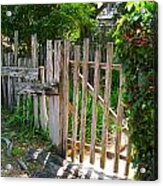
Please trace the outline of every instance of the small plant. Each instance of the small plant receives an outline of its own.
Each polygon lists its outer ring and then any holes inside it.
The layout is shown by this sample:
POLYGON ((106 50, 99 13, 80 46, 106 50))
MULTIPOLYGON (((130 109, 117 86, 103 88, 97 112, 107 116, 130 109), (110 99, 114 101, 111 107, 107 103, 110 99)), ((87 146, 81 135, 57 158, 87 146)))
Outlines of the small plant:
POLYGON ((12 156, 15 157, 21 157, 25 155, 25 150, 20 147, 13 147, 11 153, 12 156))

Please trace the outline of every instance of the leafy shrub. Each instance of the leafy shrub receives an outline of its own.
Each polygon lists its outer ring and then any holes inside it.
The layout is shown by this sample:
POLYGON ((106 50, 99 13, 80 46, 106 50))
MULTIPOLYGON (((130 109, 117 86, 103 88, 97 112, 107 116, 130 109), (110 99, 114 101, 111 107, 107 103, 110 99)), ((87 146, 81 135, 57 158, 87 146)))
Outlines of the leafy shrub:
POLYGON ((125 75, 125 93, 123 97, 123 100, 126 106, 125 111, 126 117, 128 118, 129 128, 131 134, 131 138, 133 145, 133 151, 134 165, 137 169, 137 174, 136 172, 135 178, 141 180, 152 180, 156 179, 157 175, 157 138, 156 140, 157 132, 157 110, 156 99, 157 83, 156 85, 157 76, 156 71, 157 73, 157 4, 154 2, 140 2, 136 3, 130 2, 125 4, 126 5, 124 10, 117 23, 116 28, 114 31, 113 38, 116 46, 115 49, 115 63, 123 63, 123 71, 125 75), (147 170, 145 174, 140 173, 140 168, 143 167, 147 170))

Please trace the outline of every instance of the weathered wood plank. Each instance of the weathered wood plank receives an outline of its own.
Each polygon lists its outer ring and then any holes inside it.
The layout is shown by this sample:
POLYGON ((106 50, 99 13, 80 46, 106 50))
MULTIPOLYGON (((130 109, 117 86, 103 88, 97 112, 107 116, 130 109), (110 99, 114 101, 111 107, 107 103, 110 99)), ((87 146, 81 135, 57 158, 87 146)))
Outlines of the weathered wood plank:
POLYGON ((46 81, 48 82, 52 82, 53 80, 53 61, 52 56, 53 56, 52 41, 51 40, 47 40, 47 54, 46 69, 46 81))
MULTIPOLYGON (((14 55, 14 60, 13 64, 14 66, 18 66, 18 33, 17 29, 14 33, 14 53, 13 51, 14 55)), ((17 95, 15 89, 15 84, 18 80, 18 78, 13 78, 13 101, 14 105, 17 105, 17 95)))
POLYGON ((1 77, 2 91, 3 98, 2 101, 4 106, 6 107, 7 103, 6 94, 7 96, 6 87, 6 82, 4 77, 1 77))
POLYGON ((86 113, 87 97, 87 89, 88 73, 88 69, 89 53, 89 39, 84 39, 83 54, 84 57, 83 62, 84 60, 83 69, 83 73, 82 90, 82 101, 81 118, 81 138, 80 155, 80 162, 82 163, 84 159, 84 152, 85 148, 84 150, 85 138, 85 133, 86 117, 86 113))
MULTIPOLYGON (((26 106, 26 102, 27 98, 26 94, 21 96, 22 104, 22 105, 23 118, 24 118, 23 124, 26 124, 26 116, 25 118, 26 114, 26 108, 27 110, 26 106)), ((26 59, 24 58, 22 58, 21 63, 21 67, 25 68, 24 67, 26 68, 26 59)), ((24 80, 25 79, 21 78, 21 82, 24 82, 24 80)))
POLYGON ((90 157, 90 163, 93 164, 94 164, 95 160, 95 146, 96 134, 96 130, 97 114, 97 103, 99 87, 99 64, 100 58, 99 49, 96 49, 95 54, 95 66, 94 83, 94 88, 93 101, 92 116, 91 133, 91 140, 90 157))
POLYGON ((109 114, 108 116, 110 104, 111 85, 112 73, 111 67, 112 63, 113 51, 113 45, 112 43, 108 43, 107 48, 107 65, 105 79, 105 84, 104 101, 104 115, 102 133, 102 146, 100 162, 100 166, 101 168, 105 168, 106 156, 106 149, 108 136, 109 118, 109 114))
MULTIPOLYGON (((49 84, 50 83, 53 81, 53 58, 52 60, 53 53, 52 46, 52 42, 51 40, 47 40, 47 53, 46 70, 46 80, 49 84)), ((55 118, 54 117, 54 101, 53 96, 49 96, 48 104, 49 110, 48 108, 49 112, 49 119, 48 123, 49 129, 49 133, 50 139, 51 139, 53 144, 56 145, 57 145, 57 142, 55 138, 54 137, 55 130, 54 127, 55 118)))
MULTIPOLYGON (((33 36, 32 34, 31 41, 32 54, 31 52, 32 59, 31 57, 32 61, 32 66, 33 68, 31 69, 36 68, 37 74, 38 72, 38 47, 37 36, 35 33, 33 36)), ((38 127, 39 125, 39 118, 38 113, 39 115, 39 110, 38 105, 39 107, 38 100, 39 102, 38 97, 39 96, 35 95, 33 97, 33 104, 34 120, 34 126, 38 127)), ((37 77, 38 79, 38 74, 37 77)), ((35 80, 36 82, 36 79, 35 80)))
POLYGON ((115 152, 115 156, 114 169, 114 173, 118 173, 119 167, 119 158, 120 154, 121 140, 122 125, 123 115, 123 110, 121 102, 122 100, 122 88, 123 82, 122 69, 120 70, 119 79, 119 93, 118 98, 117 113, 116 134, 115 152))
MULTIPOLYGON (((24 67, 26 68, 20 67, 15 67, 11 66, 13 67, 2 67, 1 70, 1 74, 2 78, 4 76, 8 76, 18 78, 23 78, 28 81, 28 80, 30 81, 39 79, 38 78, 38 69, 36 68, 30 68, 24 67)), ((28 60, 25 57, 24 61, 28 60)))
MULTIPOLYGON (((32 98, 30 93, 28 92, 26 96, 26 104, 27 108, 26 113, 26 122, 29 127, 31 125, 30 121, 30 117, 33 117, 33 115, 31 115, 30 110, 31 109, 30 106, 31 98, 32 98)), ((31 68, 32 66, 32 62, 31 58, 26 58, 26 66, 27 68, 31 68)), ((30 80, 26 80, 28 84, 30 81, 30 80)))
MULTIPOLYGON (((60 119, 59 110, 60 112, 59 95, 55 95, 53 96, 54 106, 54 116, 55 120, 54 125, 54 131, 55 131, 53 135, 54 135, 54 138, 57 146, 60 146, 62 142, 60 136, 61 130, 60 119)), ((54 40, 54 61, 53 68, 54 66, 53 75, 53 81, 54 81, 58 84, 59 84, 60 76, 60 71, 61 55, 61 42, 60 40, 56 40, 55 42, 54 40)))
POLYGON ((63 70, 63 106, 64 104, 63 111, 63 124, 62 128, 63 140, 62 144, 63 148, 63 157, 66 158, 67 154, 66 156, 67 140, 68 124, 68 111, 69 95, 69 71, 68 73, 69 65, 69 55, 70 43, 68 41, 64 41, 64 53, 63 70))
MULTIPOLYGON (((121 69, 122 65, 120 64, 112 64, 112 70, 116 70, 119 71, 121 69)), ((105 70, 107 66, 106 63, 101 62, 99 63, 100 69, 101 69, 105 70)), ((88 63, 88 67, 91 68, 95 68, 95 63, 93 61, 89 61, 88 63)), ((75 63, 75 61, 74 60, 70 60, 70 65, 73 67, 75 63)), ((81 66, 85 65, 84 64, 83 60, 82 62, 81 60, 79 64, 81 65, 79 66, 81 66)))
POLYGON ((53 114, 55 119, 54 121, 53 128, 54 126, 54 131, 53 138, 55 139, 55 143, 57 146, 57 147, 61 144, 60 133, 60 129, 61 131, 60 126, 59 120, 60 122, 59 117, 59 95, 54 95, 53 97, 54 109, 53 114))
POLYGON ((126 180, 128 178, 130 165, 132 157, 131 156, 132 144, 131 137, 129 137, 128 144, 127 153, 127 157, 125 171, 124 175, 126 176, 126 180))
POLYGON ((58 40, 54 41, 54 66, 53 64, 54 68, 53 76, 54 78, 54 82, 60 83, 59 82, 60 74, 60 70, 61 56, 61 40, 58 40))
POLYGON ((79 87, 78 83, 79 79, 79 69, 80 53, 80 46, 75 46, 75 62, 73 76, 73 104, 72 127, 73 134, 72 137, 72 152, 71 157, 73 162, 74 161, 76 154, 76 144, 77 136, 78 120, 78 91, 79 87))
MULTIPOLYGON (((59 112, 60 130, 60 134, 59 139, 61 142, 61 143, 58 148, 58 152, 62 157, 63 155, 63 133, 64 117, 64 97, 63 92, 64 88, 63 90, 64 78, 64 67, 63 69, 64 63, 63 52, 61 56, 60 69, 60 75, 59 90, 59 108, 60 108, 59 112)), ((63 51, 63 45, 61 45, 62 49, 61 47, 61 51, 63 51)))
MULTIPOLYGON (((47 118, 48 120, 47 115, 46 100, 46 98, 44 94, 44 92, 40 97, 40 112, 41 120, 40 124, 41 122, 41 127, 46 130, 47 128, 47 118)), ((44 66, 40 66, 39 69, 39 74, 41 83, 44 84, 45 82, 45 73, 44 66)))
MULTIPOLYGON (((17 106, 21 105, 20 104, 20 95, 17 94, 17 106)), ((18 67, 22 66, 21 65, 22 58, 18 58, 18 67)), ((17 83, 18 81, 18 85, 21 81, 21 78, 18 78, 17 83)), ((17 92, 16 88, 15 86, 15 92, 17 92)), ((14 85, 16 86, 16 84, 14 85)))
POLYGON ((18 54, 18 33, 17 29, 14 33, 14 65, 17 66, 18 54))
POLYGON ((23 83, 19 82, 21 83, 16 83, 16 87, 15 88, 19 95, 20 94, 29 94, 27 93, 34 94, 39 94, 41 95, 42 94, 51 96, 49 95, 57 95, 59 94, 58 89, 58 84, 51 83, 53 84, 47 83, 42 84, 35 82, 37 83, 33 82, 34 83, 28 82, 21 82, 23 83))
MULTIPOLYGON (((7 77, 7 82, 8 80, 7 84, 7 88, 8 94, 7 93, 8 103, 8 109, 11 110, 12 110, 11 99, 11 79, 9 74, 7 77)), ((7 65, 10 66, 11 62, 11 58, 10 53, 8 53, 7 58, 7 65)))
POLYGON ((31 37, 31 41, 32 55, 32 64, 33 68, 37 68, 38 66, 38 45, 37 38, 37 34, 33 34, 31 37))
POLYGON ((23 95, 26 97, 26 123, 28 127, 31 125, 30 122, 30 116, 31 118, 30 111, 30 107, 31 95, 28 93, 27 95, 23 95))
MULTIPOLYGON (((10 87, 11 93, 10 91, 11 97, 11 111, 13 109, 14 105, 14 78, 10 76, 10 87)), ((12 52, 10 54, 9 52, 10 58, 10 66, 14 65, 14 56, 12 52)))
POLYGON ((35 94, 33 94, 33 101, 34 109, 33 107, 34 113, 34 125, 35 127, 39 127, 39 116, 38 103, 38 96, 35 94))
MULTIPOLYGON (((7 107, 7 89, 6 82, 6 78, 1 76, 2 84, 3 98, 3 102, 5 107, 7 107)), ((7 56, 8 55, 4 54, 3 59, 3 65, 5 66, 7 63, 7 56)))

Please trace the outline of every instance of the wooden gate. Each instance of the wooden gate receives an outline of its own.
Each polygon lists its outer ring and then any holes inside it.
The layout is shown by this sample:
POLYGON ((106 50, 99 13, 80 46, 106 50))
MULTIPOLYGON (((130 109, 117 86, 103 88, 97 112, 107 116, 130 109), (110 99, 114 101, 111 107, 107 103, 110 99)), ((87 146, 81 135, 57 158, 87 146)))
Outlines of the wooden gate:
POLYGON ((14 41, 14 50, 8 54, 2 49, 2 65, 1 69, 2 91, 2 104, 12 110, 16 104, 18 107, 21 99, 23 101, 24 111, 26 114, 26 123, 28 124, 29 113, 27 108, 28 104, 27 98, 32 100, 33 104, 33 121, 35 126, 40 125, 44 130, 48 129, 50 138, 53 144, 57 146, 60 155, 66 158, 70 157, 73 162, 79 161, 80 163, 84 163, 86 157, 89 158, 90 163, 93 164, 97 162, 97 154, 100 158, 99 165, 103 170, 106 166, 108 159, 114 160, 112 172, 119 173, 119 164, 122 159, 125 163, 124 170, 124 175, 128 177, 131 158, 131 144, 126 131, 123 127, 126 121, 123 115, 122 99, 123 85, 122 65, 112 63, 113 53, 113 43, 108 43, 104 48, 104 55, 102 55, 102 47, 98 45, 94 48, 93 53, 94 59, 90 61, 90 46, 89 39, 84 39, 83 45, 73 45, 67 41, 55 41, 47 40, 46 45, 46 56, 43 64, 39 61, 38 54, 39 45, 36 34, 31 37, 31 57, 20 58, 18 52, 18 33, 16 30, 14 41), (111 95, 112 79, 112 71, 115 70, 119 72, 119 91, 117 105, 115 112, 111 107, 110 99, 111 95), (90 130, 91 136, 90 143, 87 143, 86 130, 88 110, 87 106, 88 98, 89 94, 92 100, 91 125, 90 130), (103 116, 101 135, 101 140, 97 145, 96 140, 96 129, 98 126, 98 112, 97 114, 98 104, 102 110, 103 116), (111 150, 108 146, 109 130, 111 121, 115 126, 115 130, 113 134, 114 144, 111 150), (103 78, 104 82, 103 92, 101 95, 101 78, 103 78), (93 70, 93 80, 90 82, 89 72, 93 70), (122 143, 124 136, 127 142, 122 146, 122 143), (126 155, 121 151, 124 147, 126 155), (67 129, 71 127, 71 134, 67 129), (81 108, 79 108, 79 102, 81 102, 81 108), (103 72, 103 76, 101 77, 101 72, 103 72), (70 92, 73 97, 71 99, 70 92))
POLYGON ((108 164, 107 161, 112 161, 112 172, 118 175, 120 166, 121 165, 120 161, 124 161, 123 168, 123 176, 128 177, 131 158, 131 146, 129 138, 126 127, 127 123, 124 117, 123 113, 122 98, 124 78, 122 72, 122 68, 121 64, 112 64, 113 54, 113 44, 109 43, 105 46, 96 45, 93 50, 93 61, 91 61, 92 51, 92 47, 90 43, 89 44, 89 39, 85 39, 82 46, 77 45, 72 48, 74 48, 73 59, 68 60, 69 62, 69 67, 70 71, 69 76, 69 83, 73 85, 70 86, 72 92, 73 98, 69 103, 69 117, 72 117, 71 122, 69 122, 70 127, 72 127, 72 131, 68 138, 68 143, 69 155, 73 162, 77 162, 84 163, 86 160, 90 162, 90 164, 96 164, 97 159, 99 158, 99 166, 103 169, 107 168, 108 164), (118 97, 117 104, 115 111, 111 108, 111 98, 112 76, 112 71, 117 71, 119 75, 118 97), (103 117, 101 133, 101 140, 97 145, 97 130, 96 130, 99 124, 98 121, 98 106, 103 110, 103 117), (88 113, 91 109, 91 122, 90 126, 91 138, 87 143, 86 134, 86 129, 88 125, 88 113), (115 129, 112 134, 108 133, 111 126, 111 122, 115 124, 115 129), (89 95, 93 101, 90 109, 87 105, 89 95), (114 142, 111 147, 108 146, 109 140, 112 138, 114 142), (101 91, 102 84, 100 82, 103 77, 104 83, 102 94, 101 91), (90 75, 93 69, 93 80, 91 80, 90 75), (81 104, 81 107, 78 105, 81 104))

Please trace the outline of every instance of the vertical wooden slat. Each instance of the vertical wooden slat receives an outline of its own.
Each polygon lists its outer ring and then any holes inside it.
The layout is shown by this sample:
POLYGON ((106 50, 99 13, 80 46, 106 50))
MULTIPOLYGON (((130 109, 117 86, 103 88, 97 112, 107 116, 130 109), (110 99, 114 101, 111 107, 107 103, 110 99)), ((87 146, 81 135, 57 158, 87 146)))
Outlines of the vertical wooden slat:
POLYGON ((34 113, 34 126, 37 127, 39 126, 39 119, 38 115, 39 117, 38 108, 38 96, 34 94, 33 97, 34 113))
POLYGON ((6 85, 5 85, 5 77, 1 77, 2 91, 4 93, 1 95, 2 96, 2 101, 4 106, 6 107, 6 104, 7 104, 6 102, 8 101, 6 100, 6 85), (3 96, 2 96, 3 95, 3 96))
MULTIPOLYGON (((31 44, 32 54, 31 52, 32 60, 32 67, 37 68, 38 66, 38 49, 37 51, 38 46, 36 45, 38 45, 37 40, 37 36, 35 33, 33 36, 32 34, 31 40, 31 44)), ((34 125, 37 126, 39 125, 39 120, 38 113, 39 115, 38 104, 39 106, 38 101, 38 96, 34 95, 33 98, 33 104, 34 110, 33 108, 34 114, 34 125)))
MULTIPOLYGON (((53 96, 54 106, 54 116, 55 120, 54 125, 55 133, 54 131, 54 136, 57 146, 60 146, 61 142, 62 144, 60 136, 61 132, 60 117, 59 110, 60 112, 59 98, 60 100, 59 95, 55 95, 53 96)), ((54 63, 53 68, 54 66, 53 77, 53 81, 58 84, 59 84, 60 75, 60 71, 61 55, 61 41, 57 40, 58 41, 54 41, 54 63)))
POLYGON ((104 101, 104 113, 103 120, 102 137, 102 147, 101 151, 100 166, 101 168, 105 168, 106 156, 106 148, 108 139, 108 135, 109 119, 109 114, 110 101, 111 87, 112 71, 111 67, 112 63, 113 51, 113 45, 112 43, 108 43, 107 48, 107 63, 105 79, 105 84, 104 101))
MULTIPOLYGON (((49 96, 49 134, 53 144, 55 144, 57 147, 59 144, 59 137, 58 139, 59 133, 58 135, 59 131, 59 128, 55 128, 56 120, 54 112, 55 112, 54 103, 54 96, 49 96)), ((53 41, 49 40, 47 42, 47 54, 46 75, 47 82, 52 83, 53 81, 53 62, 52 55, 53 57, 52 52, 53 52, 52 49, 52 42, 53 41)))
POLYGON ((88 68, 89 52, 89 39, 87 38, 88 39, 84 39, 84 43, 83 50, 84 53, 83 56, 84 54, 83 58, 84 56, 83 62, 84 60, 83 69, 83 73, 82 90, 82 102, 81 119, 81 136, 80 153, 80 162, 83 162, 84 157, 85 145, 85 132, 86 118, 86 114, 87 98, 87 88, 88 72, 88 68))
POLYGON ((69 95, 69 77, 68 73, 69 75, 68 69, 69 71, 69 55, 70 43, 68 41, 64 41, 64 53, 63 70, 63 116, 62 120, 63 118, 62 135, 63 135, 62 138, 63 138, 62 141, 62 153, 64 158, 66 158, 67 154, 66 155, 67 142, 67 138, 68 122, 68 111, 69 95))
MULTIPOLYGON (((12 77, 10 77, 10 87, 11 93, 10 91, 11 99, 11 111, 13 109, 14 99, 13 100, 14 93, 14 89, 13 82, 14 78, 12 77)), ((10 55, 10 66, 13 66, 13 56, 11 52, 10 55)))
POLYGON ((131 161, 131 157, 132 143, 130 135, 128 141, 127 155, 127 158, 125 170, 124 176, 125 174, 126 180, 128 178, 130 165, 131 161))
POLYGON ((77 135, 78 119, 78 91, 79 87, 78 83, 79 79, 79 71, 80 55, 80 46, 75 46, 75 59, 74 64, 73 81, 73 110, 72 125, 72 129, 73 133, 72 138, 72 152, 71 157, 73 162, 74 161, 76 153, 76 145, 77 135))
MULTIPOLYGON (((11 110, 12 109, 11 100, 11 79, 9 74, 8 77, 7 87, 8 93, 7 95, 8 99, 8 109, 11 110)), ((11 53, 8 53, 7 58, 7 65, 10 66, 11 62, 11 58, 9 57, 11 57, 10 54, 11 53)))
MULTIPOLYGON (((18 66, 18 32, 17 29, 14 33, 14 53, 13 51, 14 56, 12 57, 14 57, 13 64, 14 66, 18 66)), ((18 80, 18 78, 13 78, 13 100, 14 106, 16 101, 16 106, 17 104, 17 94, 15 90, 15 85, 18 80)))
POLYGON ((53 52, 52 49, 52 41, 51 40, 47 40, 47 56, 46 71, 46 81, 50 83, 52 82, 53 78, 53 64, 52 55, 53 57, 52 52, 53 52))
MULTIPOLYGON (((41 126, 43 129, 47 129, 47 113, 46 102, 46 98, 44 94, 43 93, 40 97, 40 118, 41 116, 40 120, 41 118, 40 124, 41 122, 41 126)), ((39 69, 39 75, 41 83, 44 84, 45 82, 45 73, 44 73, 45 71, 44 66, 40 66, 39 69)))
POLYGON ((61 141, 61 143, 58 149, 58 153, 62 156, 63 152, 63 131, 64 115, 64 104, 63 89, 64 77, 63 68, 64 60, 63 45, 61 45, 61 49, 62 53, 61 51, 60 61, 61 59, 60 64, 60 73, 59 88, 59 114, 60 130, 60 135, 59 139, 60 138, 59 140, 61 141))
POLYGON ((55 82, 59 83, 60 71, 61 56, 61 41, 60 40, 56 40, 55 42, 54 40, 54 73, 53 71, 54 75, 54 82, 55 82))
MULTIPOLYGON (((53 79, 53 68, 52 53, 52 42, 51 40, 47 40, 47 54, 46 69, 46 81, 49 83, 51 83, 53 79)), ((48 116, 49 121, 48 122, 49 128, 49 132, 50 140, 51 138, 53 144, 55 144, 55 142, 53 138, 54 129, 53 126, 53 122, 55 118, 54 117, 54 113, 53 113, 54 111, 53 96, 49 96, 48 105, 49 109, 48 107, 49 114, 48 112, 49 118, 48 116)))
POLYGON ((32 60, 31 58, 28 58, 28 67, 31 68, 33 67, 32 60))
POLYGON ((35 35, 32 35, 31 40, 32 54, 32 63, 34 68, 38 67, 38 45, 37 38, 37 34, 33 34, 35 35))
MULTIPOLYGON (((27 94, 24 94, 23 97, 23 111, 24 109, 23 113, 24 111, 25 120, 25 124, 29 125, 29 104, 30 96, 27 92, 27 94)), ((26 68, 30 66, 28 66, 29 62, 29 60, 26 56, 23 60, 23 64, 22 62, 23 67, 27 67, 26 68)), ((23 79, 23 81, 27 81, 28 82, 26 79, 23 79)))
MULTIPOLYGON (((32 117, 30 114, 30 107, 31 95, 28 93, 26 97, 26 100, 27 104, 26 102, 27 107, 26 112, 26 121, 28 126, 30 126, 30 122, 29 124, 30 120, 30 117, 32 117)), ((32 66, 32 62, 31 58, 27 58, 26 61, 26 67, 31 68, 32 66)), ((29 83, 29 80, 28 81, 29 83)))
MULTIPOLYGON (((14 77, 10 77, 10 88, 11 102, 11 111, 13 109, 14 103, 14 80, 15 78, 14 77)), ((12 52, 10 54, 9 52, 10 58, 10 66, 13 66, 14 64, 14 56, 12 52)))
MULTIPOLYGON (((27 99, 27 95, 24 95, 23 93, 22 98, 22 102, 23 106, 22 107, 23 111, 24 123, 25 125, 26 123, 26 111, 27 107, 26 109, 27 99)), ((26 67, 27 61, 27 59, 26 58, 22 58, 22 65, 21 63, 22 67, 26 67)), ((24 82, 24 80, 25 79, 21 78, 21 81, 24 82)))
POLYGON ((26 111, 26 123, 29 127, 30 126, 30 122, 29 124, 30 120, 30 116, 31 118, 30 113, 30 103, 31 95, 28 93, 26 96, 26 108, 27 106, 26 111))
MULTIPOLYGON (((20 104, 20 95, 17 95, 17 106, 21 105, 20 104)), ((18 62, 17 66, 20 67, 22 58, 18 58, 18 62)), ((17 80, 19 84, 21 81, 21 79, 19 78, 17 80)))
POLYGON ((94 164, 95 160, 95 147, 96 133, 96 129, 97 115, 96 117, 97 113, 96 109, 97 107, 97 103, 99 87, 99 64, 100 58, 99 53, 99 49, 96 49, 95 54, 95 66, 94 83, 94 89, 93 100, 92 117, 91 137, 91 141, 90 156, 90 163, 93 164, 94 164))
POLYGON ((118 173, 119 165, 120 148, 121 142, 121 134, 122 126, 123 112, 122 103, 121 105, 122 97, 122 88, 123 80, 122 71, 122 67, 119 72, 120 73, 119 76, 120 74, 119 83, 119 94, 118 99, 117 112, 117 116, 116 131, 116 136, 115 151, 115 156, 114 169, 114 173, 118 173))
MULTIPOLYGON (((4 106, 7 107, 7 94, 8 96, 7 90, 6 81, 6 77, 2 77, 1 80, 2 78, 2 86, 3 94, 3 98, 4 106)), ((4 52, 3 61, 3 66, 6 66, 7 62, 7 56, 4 52)))
POLYGON ((14 33, 14 65, 17 66, 18 54, 18 33, 17 29, 14 33))

